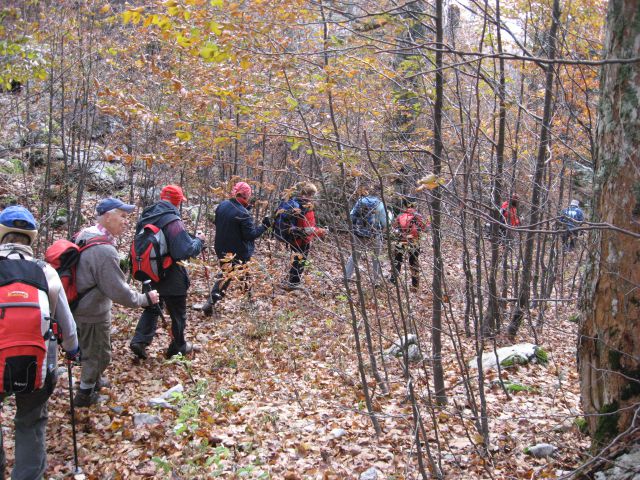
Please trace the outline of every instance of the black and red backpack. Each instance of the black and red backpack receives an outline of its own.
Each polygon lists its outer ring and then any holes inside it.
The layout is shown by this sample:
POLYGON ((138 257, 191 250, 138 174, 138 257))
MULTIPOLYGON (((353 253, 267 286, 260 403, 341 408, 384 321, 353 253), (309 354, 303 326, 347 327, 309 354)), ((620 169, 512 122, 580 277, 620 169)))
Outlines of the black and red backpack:
POLYGON ((47 278, 44 272, 45 264, 23 258, 11 259, 2 257, 0 264, 0 394, 30 393, 43 387, 47 371, 47 352, 50 341, 55 341, 55 325, 50 313, 47 278))
POLYGON ((172 214, 166 214, 156 218, 154 222, 144 223, 144 216, 139 223, 139 229, 134 237, 130 249, 131 272, 134 279, 144 282, 150 280, 154 282, 158 282, 163 279, 168 268, 175 263, 170 254, 168 243, 163 230, 164 226, 179 218, 172 214))
POLYGON ((110 244, 109 239, 103 235, 99 235, 77 244, 72 241, 64 239, 60 239, 54 242, 45 252, 45 261, 51 265, 58 272, 71 310, 75 309, 82 298, 96 286, 94 286, 82 292, 78 292, 76 281, 76 269, 82 253, 89 248, 97 245, 110 244))

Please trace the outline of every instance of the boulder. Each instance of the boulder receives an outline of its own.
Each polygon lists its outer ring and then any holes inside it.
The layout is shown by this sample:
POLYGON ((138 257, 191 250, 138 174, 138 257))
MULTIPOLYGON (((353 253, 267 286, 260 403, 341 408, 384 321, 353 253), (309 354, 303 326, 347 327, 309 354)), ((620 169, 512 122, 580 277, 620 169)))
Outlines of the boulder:
MULTIPOLYGON (((495 352, 491 351, 482 355, 482 364, 484 370, 495 368, 499 362, 501 367, 509 367, 518 364, 526 364, 532 362, 543 363, 547 363, 547 355, 545 351, 538 346, 530 343, 523 343, 506 347, 502 347, 495 352)), ((475 357, 468 363, 469 369, 477 369, 477 357, 475 357)))
POLYGON ((544 458, 552 456, 557 452, 558 448, 553 445, 545 443, 541 443, 533 446, 528 447, 524 449, 524 453, 533 456, 537 458, 544 458))
POLYGON ((125 167, 119 164, 101 161, 95 161, 90 164, 87 172, 88 176, 87 182, 89 189, 109 192, 123 188, 126 184, 127 180, 127 173, 125 167))
POLYGON ((417 344, 418 340, 416 334, 410 334, 405 338, 401 338, 399 342, 394 343, 385 353, 388 356, 401 358, 403 355, 403 350, 406 349, 409 362, 419 362, 422 358, 419 348, 417 344))
POLYGON ((616 458, 614 466, 606 470, 595 473, 594 480, 635 480, 640 479, 640 446, 636 446, 628 452, 616 458))

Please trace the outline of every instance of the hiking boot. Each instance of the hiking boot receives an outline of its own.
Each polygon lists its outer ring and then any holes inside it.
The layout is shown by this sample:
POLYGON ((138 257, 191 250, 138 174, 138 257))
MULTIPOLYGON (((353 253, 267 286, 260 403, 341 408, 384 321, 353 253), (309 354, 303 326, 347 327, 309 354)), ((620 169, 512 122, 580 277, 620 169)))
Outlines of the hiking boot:
POLYGON ((282 288, 287 291, 301 290, 304 289, 303 285, 300 283, 294 283, 286 281, 282 283, 281 288, 282 288))
POLYGON ((178 350, 172 345, 168 348, 165 354, 165 358, 169 359, 176 355, 181 354, 185 356, 193 352, 194 348, 192 342, 187 341, 182 348, 178 350))
POLYGON ((210 297, 205 303, 202 308, 203 314, 208 317, 213 315, 213 309, 217 302, 221 300, 223 296, 219 293, 213 292, 210 297))
POLYGON ((95 404, 99 403, 100 397, 97 391, 86 391, 84 388, 75 393, 74 400, 74 407, 88 407, 95 404))
POLYGON ((148 357, 146 350, 146 346, 144 344, 140 343, 131 343, 130 346, 131 351, 140 359, 147 359, 148 357))

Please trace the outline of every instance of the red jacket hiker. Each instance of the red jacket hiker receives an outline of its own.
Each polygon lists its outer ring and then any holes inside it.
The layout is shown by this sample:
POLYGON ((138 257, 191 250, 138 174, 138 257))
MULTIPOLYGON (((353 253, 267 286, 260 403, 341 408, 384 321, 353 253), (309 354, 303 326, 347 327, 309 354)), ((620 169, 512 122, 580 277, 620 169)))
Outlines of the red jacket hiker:
POLYGON ((325 235, 326 231, 322 228, 317 227, 315 215, 311 202, 307 199, 300 198, 299 200, 300 204, 304 206, 306 210, 305 214, 302 216, 297 218, 296 226, 303 234, 295 237, 292 244, 296 247, 301 247, 309 244, 316 238, 321 238, 325 235))
POLYGON ((516 227, 520 226, 520 220, 518 216, 517 209, 517 198, 512 198, 510 202, 508 201, 503 202, 501 209, 501 214, 506 224, 511 226, 516 227))
POLYGON ((420 234, 426 230, 429 224, 420 213, 417 212, 415 208, 409 207, 396 218, 393 224, 394 230, 396 230, 399 234, 401 241, 414 244, 419 242, 420 238, 420 234))

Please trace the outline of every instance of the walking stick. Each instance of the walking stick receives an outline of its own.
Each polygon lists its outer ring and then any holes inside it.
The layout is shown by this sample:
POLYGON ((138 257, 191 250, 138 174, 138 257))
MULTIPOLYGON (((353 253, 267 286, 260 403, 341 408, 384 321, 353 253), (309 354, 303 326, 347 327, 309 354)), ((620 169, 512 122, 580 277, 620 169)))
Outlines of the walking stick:
MULTIPOLYGON (((151 302, 150 297, 147 293, 151 291, 151 280, 144 280, 142 287, 142 292, 146 295, 149 302, 150 306, 155 309, 156 313, 158 313, 161 319, 163 328, 167 328, 167 322, 160 304, 152 305, 151 302)), ((173 338, 173 335, 171 329, 169 329, 169 333, 171 338, 173 338)))
POLYGON ((75 413, 73 397, 72 372, 72 361, 67 359, 68 375, 69 392, 70 402, 70 410, 72 429, 72 435, 74 455, 74 464, 75 466, 74 475, 82 474, 82 471, 78 464, 78 460, 77 441, 76 432, 75 413))

